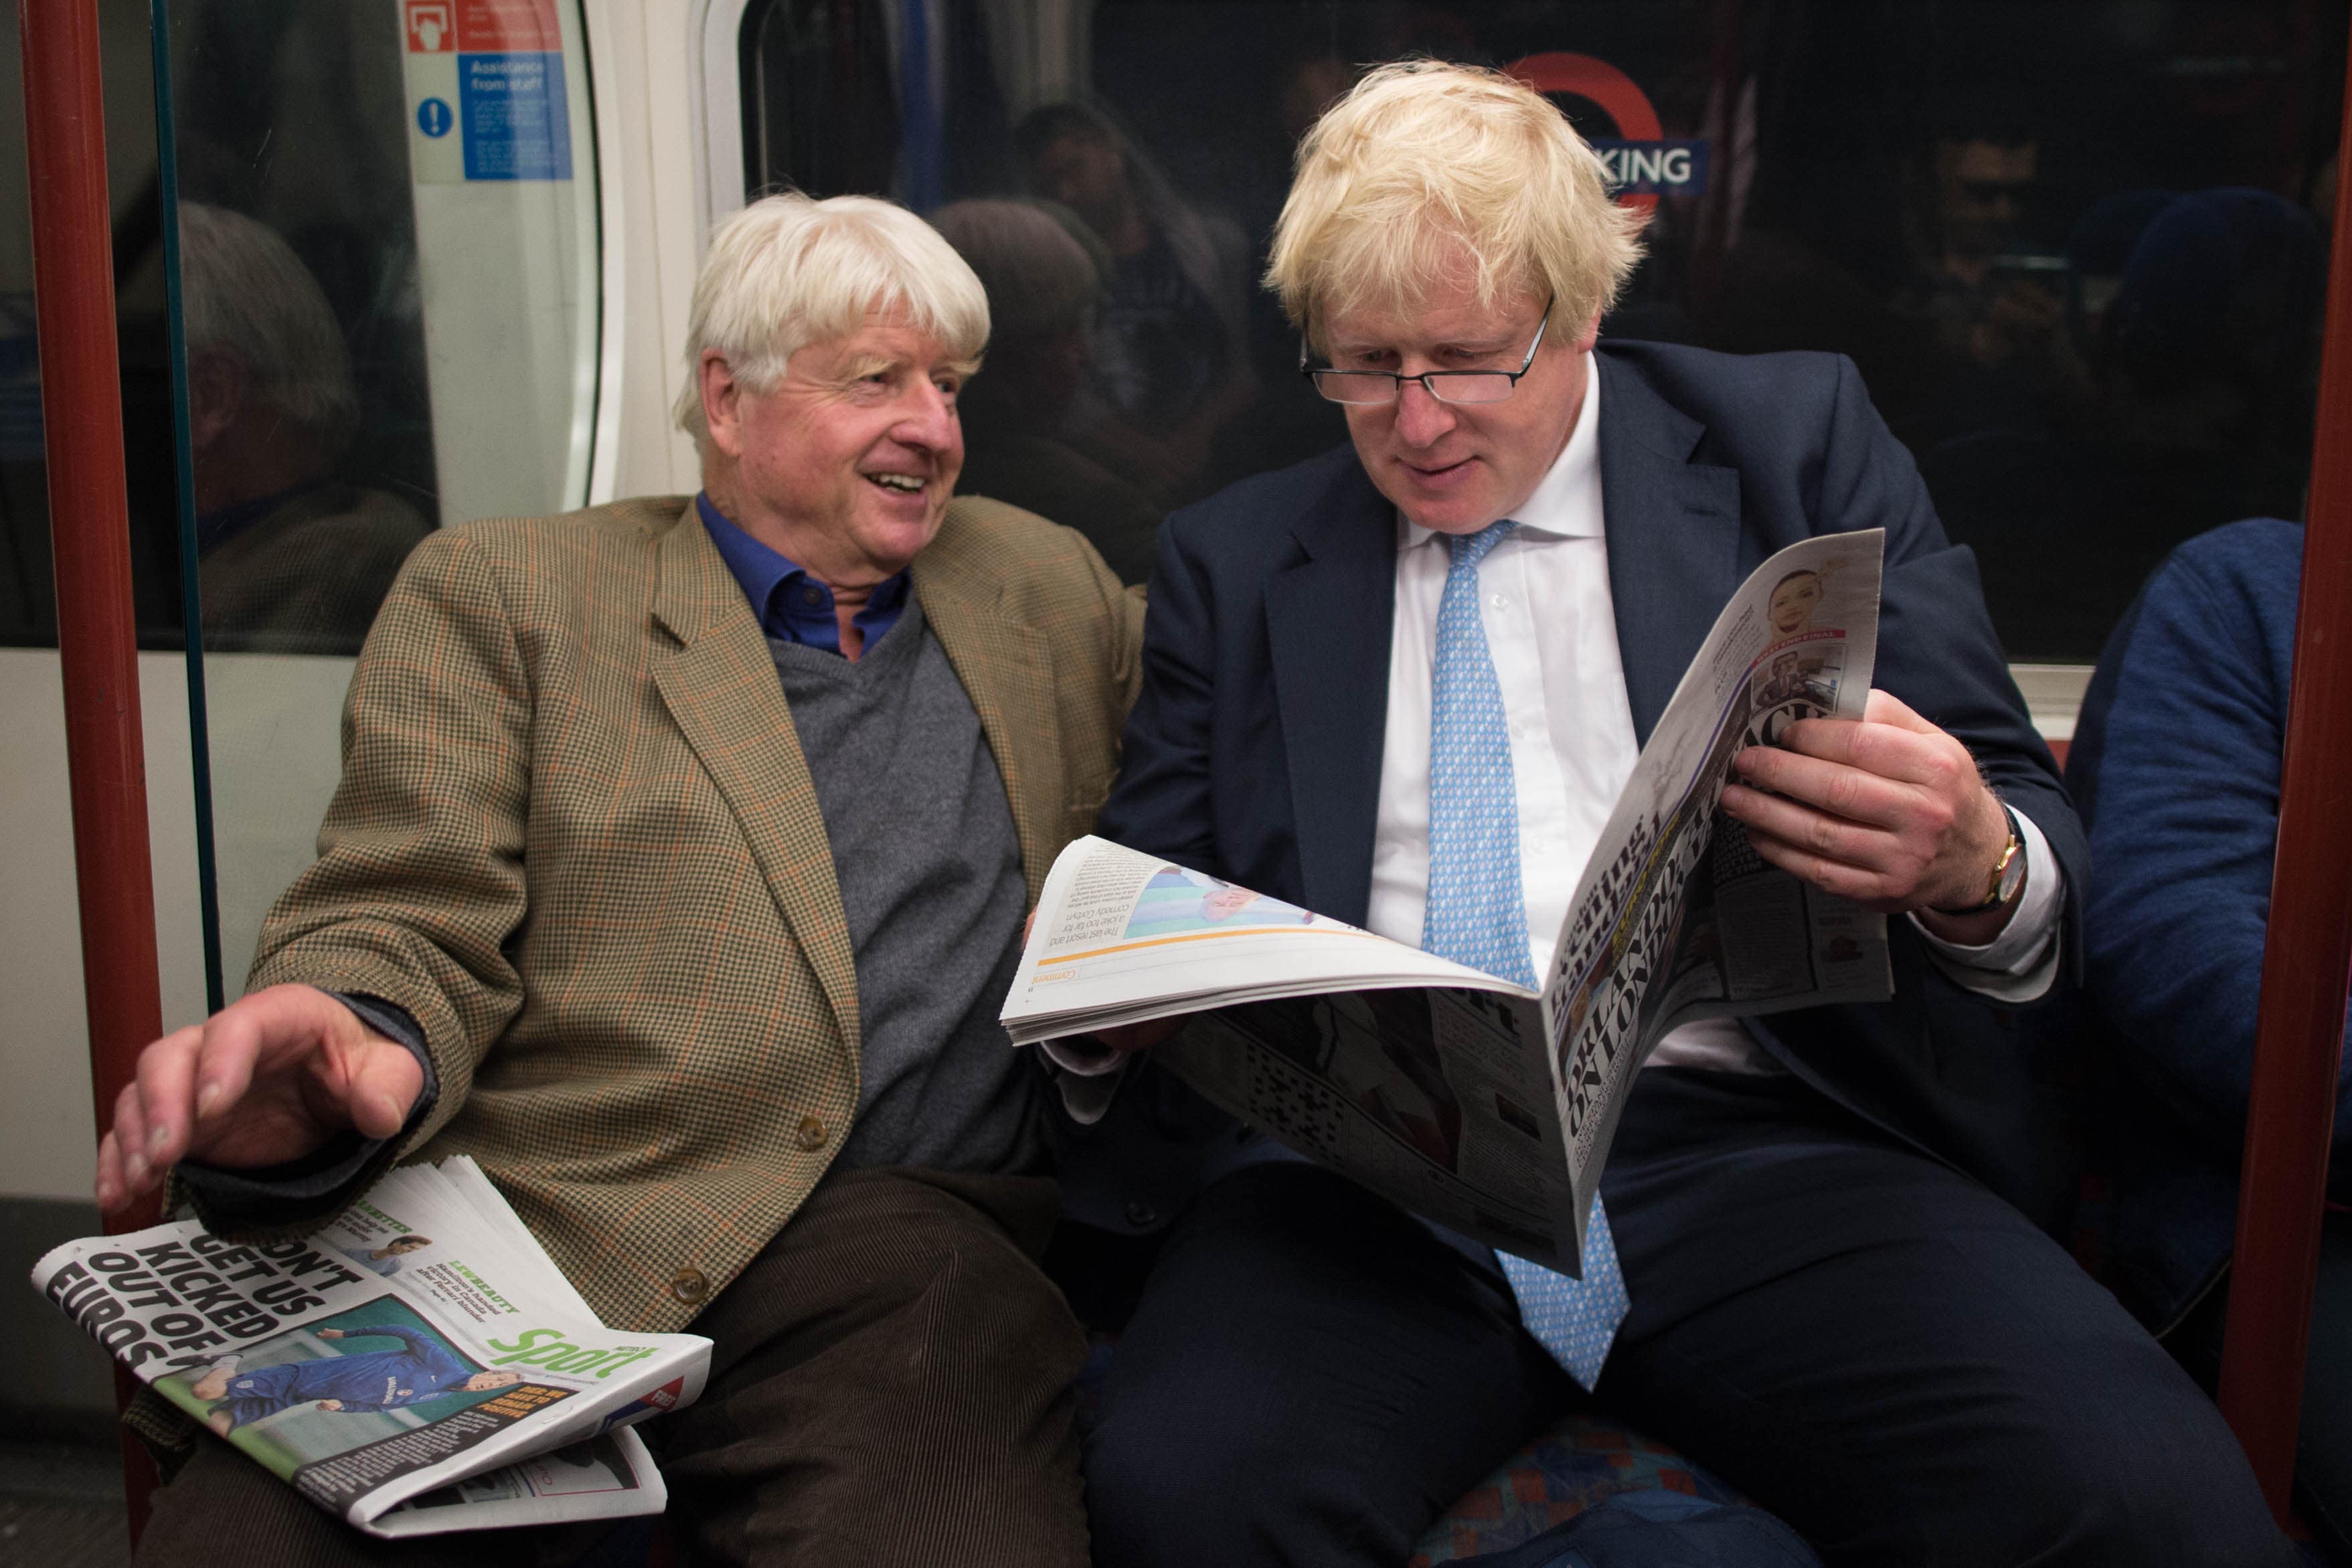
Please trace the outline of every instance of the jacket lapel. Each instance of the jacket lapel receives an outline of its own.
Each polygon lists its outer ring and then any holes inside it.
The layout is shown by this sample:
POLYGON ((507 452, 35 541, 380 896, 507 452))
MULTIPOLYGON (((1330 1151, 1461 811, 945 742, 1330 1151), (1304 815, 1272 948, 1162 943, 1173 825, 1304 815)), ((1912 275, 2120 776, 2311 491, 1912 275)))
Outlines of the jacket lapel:
POLYGON ((1738 582, 1740 497, 1738 470, 1690 462, 1706 427, 1667 404, 1636 371, 1613 361, 1604 350, 1591 356, 1604 384, 1598 436, 1610 580, 1622 663, 1637 739, 1645 745, 1677 683, 1738 582))
MULTIPOLYGON (((1034 904, 1064 840, 1060 734, 1046 642, 1009 602, 1013 584, 975 576, 964 553, 935 545, 914 562, 914 584, 926 620, 938 638, 978 715, 1011 803, 1030 898, 1034 904)), ((958 526, 952 508, 942 533, 958 526)))
POLYGON ((1350 455, 1339 478, 1292 530, 1305 558, 1270 576, 1265 591, 1268 636, 1291 795, 1303 903, 1333 917, 1360 925, 1368 909, 1385 725, 1393 612, 1396 544, 1394 513, 1350 455))
POLYGON ((737 818, 764 878, 828 998, 855 1062, 860 1036, 854 957, 821 810, 770 650, 740 590, 690 505, 682 519, 657 541, 659 580, 653 614, 678 644, 656 660, 654 680, 675 720, 737 818))

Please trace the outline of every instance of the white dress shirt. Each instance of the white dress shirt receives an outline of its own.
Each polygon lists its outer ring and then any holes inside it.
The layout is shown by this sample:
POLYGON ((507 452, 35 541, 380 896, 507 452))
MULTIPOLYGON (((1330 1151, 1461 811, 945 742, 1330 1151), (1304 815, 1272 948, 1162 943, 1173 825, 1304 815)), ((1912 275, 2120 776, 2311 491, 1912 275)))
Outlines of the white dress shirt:
MULTIPOLYGON (((1532 970, 1545 977, 1579 878, 1639 755, 1623 674, 1609 579, 1598 446, 1600 377, 1588 367, 1583 407, 1561 455, 1515 517, 1519 524, 1479 565, 1480 612, 1505 706, 1517 801, 1523 893, 1532 970)), ((1389 695, 1367 926, 1416 948, 1421 943, 1429 872, 1429 772, 1436 617, 1451 560, 1443 538, 1400 517, 1389 695)), ((2057 967, 2062 873, 2040 830, 2017 813, 2029 876, 2020 907, 1996 941, 1976 948, 1947 943, 1921 928, 1939 966, 1960 986, 2006 1002, 2032 1001, 2050 987, 2057 967)), ((1672 1030, 1645 1063, 1760 1071, 1779 1070, 1736 1022, 1718 1019, 1672 1030)))

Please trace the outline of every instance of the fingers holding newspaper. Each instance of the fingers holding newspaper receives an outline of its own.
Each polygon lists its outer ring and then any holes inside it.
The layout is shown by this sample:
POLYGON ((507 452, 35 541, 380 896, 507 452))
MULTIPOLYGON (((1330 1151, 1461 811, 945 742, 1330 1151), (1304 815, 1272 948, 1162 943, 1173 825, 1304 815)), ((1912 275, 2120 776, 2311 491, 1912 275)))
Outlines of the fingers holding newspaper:
POLYGON ((405 1048, 373 1032, 337 998, 312 988, 285 984, 246 996, 204 1023, 174 1031, 145 1048, 134 1080, 117 1098, 113 1127, 101 1141, 94 1186, 102 1210, 116 1211, 159 1185, 174 1162, 191 1156, 235 1168, 274 1165, 308 1154, 347 1127, 370 1139, 392 1136, 404 1124, 423 1087, 422 1067, 405 1048))
POLYGON ((2000 802, 1983 781, 1965 746, 1887 693, 1873 689, 1862 720, 1808 719, 1787 727, 1778 747, 1748 747, 1734 759, 1742 782, 1726 786, 1721 807, 1747 827, 1752 845, 1763 859, 1832 893, 1883 913, 1916 912, 1941 937, 1968 944, 1988 941, 2004 926, 2015 901, 1981 912, 1990 869, 2000 860, 2011 831, 2000 802))

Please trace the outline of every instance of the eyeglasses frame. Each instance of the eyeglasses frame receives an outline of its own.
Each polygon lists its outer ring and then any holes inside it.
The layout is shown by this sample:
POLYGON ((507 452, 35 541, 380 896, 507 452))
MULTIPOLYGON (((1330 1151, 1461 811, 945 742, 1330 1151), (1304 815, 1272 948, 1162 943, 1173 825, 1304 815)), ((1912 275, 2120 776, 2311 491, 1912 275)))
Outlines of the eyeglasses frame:
POLYGON ((1401 399, 1403 383, 1416 381, 1433 400, 1454 406, 1491 406, 1509 400, 1518 382, 1528 372, 1548 329, 1549 315, 1557 301, 1555 296, 1549 298, 1542 317, 1520 368, 1516 371, 1428 371, 1411 375, 1392 371, 1341 370, 1336 367, 1309 365, 1307 344, 1302 336, 1298 369, 1325 400, 1344 406, 1388 406, 1401 399), (1385 376, 1391 380, 1391 397, 1384 402, 1349 403, 1342 400, 1329 398, 1315 377, 1323 374, 1371 378, 1385 376), (1439 377, 1506 376, 1512 389, 1502 398, 1485 403, 1457 402, 1445 397, 1434 383, 1439 377))

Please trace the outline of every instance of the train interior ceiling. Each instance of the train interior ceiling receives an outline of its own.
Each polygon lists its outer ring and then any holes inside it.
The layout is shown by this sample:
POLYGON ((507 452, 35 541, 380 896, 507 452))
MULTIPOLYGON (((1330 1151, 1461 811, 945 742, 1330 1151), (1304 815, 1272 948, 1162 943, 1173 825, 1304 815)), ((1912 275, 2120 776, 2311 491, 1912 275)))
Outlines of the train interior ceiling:
MULTIPOLYGON (((1647 256, 1602 331, 1735 351, 1823 350, 1850 355, 1956 541, 1973 547, 1992 616, 2045 736, 2064 742, 2088 668, 2149 570, 2178 543, 2236 517, 2301 516, 2309 464, 2346 48, 2346 9, 2319 0, 100 0, 129 494, 167 1025, 191 1021, 238 988, 263 909, 305 860, 336 768, 336 712, 354 653, 401 556, 434 528, 694 487, 694 451, 667 423, 698 235, 765 190, 885 193, 933 218, 989 285, 996 337, 963 410, 970 454, 962 485, 1086 528, 1118 572, 1140 581, 1166 510, 1342 440, 1341 420, 1296 374, 1299 343, 1258 279, 1300 131, 1367 63, 1418 54, 1522 68, 1547 89, 1648 214, 1647 256)), ((0 1261, 21 1272, 45 1246, 96 1228, 86 1193, 92 1133, 66 792, 17 39, 0 45, 0 1261)), ((0 1398, 18 1438, 103 1440, 111 1406, 101 1357, 26 1291, 0 1292, 0 1333, 44 1349, 0 1398)))

